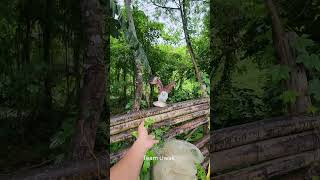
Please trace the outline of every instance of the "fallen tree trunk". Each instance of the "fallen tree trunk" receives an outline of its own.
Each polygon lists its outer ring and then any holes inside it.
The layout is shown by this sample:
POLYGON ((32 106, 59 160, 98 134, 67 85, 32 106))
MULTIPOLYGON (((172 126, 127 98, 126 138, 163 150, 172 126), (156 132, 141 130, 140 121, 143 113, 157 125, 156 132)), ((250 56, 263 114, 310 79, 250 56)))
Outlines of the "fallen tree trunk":
MULTIPOLYGON (((170 132, 167 134, 173 133, 173 134, 166 137, 167 138, 171 138, 177 135, 187 131, 200 126, 207 121, 207 118, 205 117, 204 117, 197 119, 196 122, 195 122, 190 126, 190 124, 187 124, 185 128, 184 126, 184 131, 178 131, 175 129, 174 129, 170 132), (195 124, 198 123, 200 124, 195 124), (192 126, 192 128, 190 127, 192 126)), ((113 164, 113 162, 117 162, 119 159, 123 157, 128 149, 125 149, 118 152, 112 153, 110 155, 110 160, 113 164)), ((206 136, 202 138, 202 139, 195 143, 195 144, 198 148, 202 148, 204 147, 207 142, 208 144, 210 137, 208 136, 206 136)), ((176 128, 178 128, 177 126, 176 128)))
MULTIPOLYGON (((153 128, 158 128, 164 126, 174 125, 177 124, 194 119, 195 118, 207 115, 209 113, 209 109, 204 110, 199 111, 189 114, 180 116, 173 119, 169 119, 165 121, 163 121, 159 123, 154 124, 153 128)), ((133 129, 122 132, 118 134, 112 135, 110 138, 110 142, 112 143, 122 141, 126 139, 128 139, 132 137, 132 134, 130 134, 138 128, 133 128, 133 129)))
POLYGON ((317 149, 320 141, 319 134, 315 131, 309 131, 298 134, 281 137, 276 138, 245 145, 221 151, 214 152, 211 157, 215 165, 213 167, 213 172, 217 173, 221 171, 225 172, 229 170, 242 168, 246 167, 269 160, 282 157, 296 154, 307 151, 317 149))
POLYGON ((180 126, 174 128, 169 131, 165 136, 165 138, 172 138, 179 134, 181 134, 188 131, 198 127, 208 122, 209 121, 208 117, 200 117, 198 118, 197 118, 192 121, 186 123, 180 126))
POLYGON ((12 176, 5 177, 1 177, 1 179, 16 180, 42 180, 55 179, 63 177, 77 177, 83 175, 81 174, 86 174, 93 173, 97 175, 98 178, 98 172, 100 172, 100 176, 102 174, 107 177, 109 176, 109 154, 105 154, 97 157, 97 160, 92 160, 74 161, 66 162, 61 165, 52 165, 32 170, 30 170, 27 172, 19 172, 12 176))
MULTIPOLYGON (((247 180, 256 179, 263 180, 268 179, 272 177, 288 173, 289 172, 300 169, 301 168, 306 167, 310 165, 314 162, 320 160, 320 149, 315 149, 317 150, 304 152, 299 154, 285 157, 269 161, 253 166, 221 175, 213 177, 213 179, 218 180, 247 180)), ((211 166, 211 171, 212 171, 214 166, 211 166)))
POLYGON ((276 137, 284 136, 290 134, 298 133, 320 127, 320 117, 308 117, 303 116, 299 117, 284 117, 276 118, 254 122, 222 129, 211 132, 211 145, 210 152, 214 152, 232 148, 238 146, 259 141, 276 137))
MULTIPOLYGON (((207 104, 201 104, 199 105, 193 106, 180 109, 166 113, 160 114, 153 116, 149 116, 149 118, 154 118, 154 119, 156 123, 158 122, 165 121, 163 120, 174 118, 183 115, 199 111, 204 110, 209 108, 209 105, 207 104)), ((138 126, 144 118, 143 119, 139 119, 131 121, 126 123, 120 124, 113 126, 110 127, 110 134, 113 135, 133 128, 138 127, 138 126)))
POLYGON ((133 120, 139 119, 151 116, 154 116, 158 114, 161 114, 173 111, 184 108, 201 104, 208 104, 209 100, 209 98, 201 98, 203 99, 192 100, 181 102, 169 105, 166 107, 162 108, 158 107, 154 107, 150 109, 136 112, 132 112, 127 114, 114 116, 110 118, 110 126, 114 126, 120 124, 132 121, 133 120))
POLYGON ((202 148, 203 147, 209 142, 210 138, 210 137, 211 136, 207 135, 205 136, 196 142, 195 144, 198 148, 202 148))

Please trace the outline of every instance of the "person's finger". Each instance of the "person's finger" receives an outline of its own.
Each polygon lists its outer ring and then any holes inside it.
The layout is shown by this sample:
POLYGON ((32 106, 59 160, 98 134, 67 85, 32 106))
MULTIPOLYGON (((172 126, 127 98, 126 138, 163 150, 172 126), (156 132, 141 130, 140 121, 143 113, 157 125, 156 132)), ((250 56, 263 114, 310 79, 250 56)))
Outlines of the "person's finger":
POLYGON ((151 135, 153 134, 149 135, 149 138, 153 140, 154 138, 155 140, 155 135, 151 135))
POLYGON ((159 140, 153 140, 153 144, 155 144, 159 143, 159 140))
POLYGON ((143 119, 138 128, 140 130, 142 130, 144 127, 144 119, 143 119))

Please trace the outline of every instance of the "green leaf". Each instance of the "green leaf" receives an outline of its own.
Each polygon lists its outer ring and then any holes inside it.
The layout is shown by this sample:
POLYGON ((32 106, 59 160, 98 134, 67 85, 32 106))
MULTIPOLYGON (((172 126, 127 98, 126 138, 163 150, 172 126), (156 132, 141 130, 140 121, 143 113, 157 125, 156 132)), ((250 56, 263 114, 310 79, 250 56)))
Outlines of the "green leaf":
POLYGON ((318 101, 320 101, 320 80, 318 79, 314 79, 310 81, 309 84, 309 93, 318 101))
POLYGON ((314 45, 314 42, 310 39, 309 39, 307 35, 304 35, 297 37, 295 41, 292 44, 292 46, 296 48, 297 49, 299 53, 305 53, 308 51, 306 50, 309 46, 310 47, 314 45))
POLYGON ((314 115, 318 112, 318 108, 314 106, 310 106, 307 110, 307 113, 313 115, 314 115))
POLYGON ((274 65, 270 71, 271 75, 271 80, 276 83, 282 80, 287 80, 289 78, 289 74, 290 70, 289 67, 280 65, 275 65, 275 67, 274 65))
POLYGON ((153 118, 148 118, 145 120, 145 124, 144 125, 146 129, 147 127, 147 129, 152 125, 155 123, 155 119, 153 118))
POLYGON ((147 173, 150 167, 151 163, 149 160, 145 160, 143 164, 143 168, 142 169, 144 173, 147 173))
POLYGON ((134 131, 130 133, 132 134, 131 135, 135 137, 136 138, 138 138, 138 131, 134 131))
POLYGON ((288 90, 284 92, 280 95, 280 98, 284 104, 291 104, 295 103, 296 99, 296 98, 298 95, 298 93, 292 90, 288 90))
POLYGON ((309 55, 308 53, 304 53, 300 55, 297 58, 297 63, 302 63, 307 69, 311 70, 312 69, 316 69, 314 70, 320 71, 320 60, 318 55, 314 54, 309 55))
POLYGON ((198 163, 196 164, 197 170, 197 175, 198 179, 202 180, 206 180, 206 174, 205 169, 201 166, 202 165, 198 163))

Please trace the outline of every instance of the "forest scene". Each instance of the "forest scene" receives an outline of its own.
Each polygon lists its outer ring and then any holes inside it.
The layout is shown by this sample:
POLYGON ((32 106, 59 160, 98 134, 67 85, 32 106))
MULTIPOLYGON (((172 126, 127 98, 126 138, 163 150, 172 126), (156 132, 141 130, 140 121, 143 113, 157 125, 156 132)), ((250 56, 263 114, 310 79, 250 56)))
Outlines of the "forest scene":
POLYGON ((272 0, 259 1, 255 0, 216 0, 210 2, 210 53, 212 70, 210 74, 211 89, 210 112, 211 122, 210 159, 213 164, 211 171, 214 180, 231 179, 257 179, 294 180, 319 179, 320 172, 319 163, 319 115, 320 101, 319 97, 320 89, 320 35, 319 31, 320 25, 319 13, 320 9, 320 2, 316 0, 296 0, 292 1, 272 0))
POLYGON ((210 28, 211 36, 211 65, 212 69, 210 73, 211 83, 211 105, 214 121, 213 128, 217 129, 270 117, 304 114, 315 115, 319 114, 319 95, 320 91, 319 80, 320 61, 319 57, 320 47, 319 26, 320 28, 319 9, 320 2, 316 0, 304 1, 297 0, 293 1, 279 1, 231 0, 225 1, 215 0, 211 5, 211 24, 210 28), (277 42, 282 40, 287 42, 277 42))
MULTIPOLYGON (((95 158, 110 151, 111 154, 129 146, 134 140, 133 136, 129 141, 110 144, 108 119, 119 114, 134 113, 154 107, 153 102, 157 101, 159 92, 158 85, 150 83, 152 78, 158 77, 169 94, 167 103, 171 108, 184 107, 193 109, 194 113, 183 116, 180 120, 191 120, 195 114, 203 118, 185 125, 184 133, 175 131, 170 134, 174 137, 192 142, 200 140, 208 131, 208 118, 204 118, 208 112, 208 105, 197 105, 208 101, 196 99, 209 97, 210 88, 209 79, 209 2, 184 0, 166 1, 110 1, 84 0, 80 1, 42 0, 24 0, 10 1, 1 1, 0 37, 1 41, 1 74, 0 89, 1 127, 0 131, 2 145, 0 166, 2 175, 10 175, 16 172, 24 172, 49 165, 60 165, 67 161, 75 162, 95 158), (190 100, 185 104, 175 106, 174 103, 182 102, 190 100), (87 9, 95 16, 86 16, 87 9)), ((197 164, 199 178, 204 179, 207 173, 203 167, 197 164)), ((161 134, 173 127, 152 129, 160 139, 161 134)), ((148 122, 148 126, 154 123, 152 117, 148 122)), ((181 109, 175 116, 185 112, 181 109)))

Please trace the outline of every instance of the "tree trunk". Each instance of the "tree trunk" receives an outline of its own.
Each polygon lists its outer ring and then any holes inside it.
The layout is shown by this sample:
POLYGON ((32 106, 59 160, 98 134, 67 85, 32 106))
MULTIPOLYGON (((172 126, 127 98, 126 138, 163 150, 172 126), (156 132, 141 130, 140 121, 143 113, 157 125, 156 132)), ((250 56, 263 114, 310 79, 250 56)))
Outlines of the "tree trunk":
POLYGON ((52 0, 46 0, 46 9, 45 7, 46 16, 44 22, 43 42, 44 52, 43 57, 48 69, 46 73, 46 75, 44 85, 44 93, 45 95, 44 104, 46 111, 49 111, 51 109, 52 103, 52 90, 51 92, 52 86, 51 69, 52 63, 50 55, 51 43, 51 31, 52 7, 52 0))
POLYGON ((80 0, 81 26, 83 30, 84 44, 84 75, 83 86, 81 90, 80 105, 80 113, 77 122, 76 131, 73 140, 73 146, 72 159, 79 160, 87 159, 91 157, 95 157, 93 153, 95 142, 97 128, 103 106, 106 89, 106 80, 105 53, 103 35, 104 34, 103 29, 105 28, 104 21, 103 10, 100 4, 99 0, 80 0))
POLYGON ((182 4, 180 0, 179 1, 179 9, 182 22, 184 35, 188 51, 191 57, 192 62, 195 69, 195 74, 198 81, 200 83, 202 95, 203 97, 207 97, 208 95, 206 90, 206 86, 202 78, 197 61, 196 56, 193 49, 189 34, 188 28, 188 24, 186 14, 185 0, 182 0, 182 4))
POLYGON ((73 70, 75 74, 75 98, 76 102, 75 103, 77 106, 78 107, 80 103, 79 104, 80 94, 81 85, 80 87, 81 80, 80 67, 80 47, 81 40, 80 39, 80 32, 75 32, 74 38, 73 57, 73 70))
POLYGON ((290 47, 290 41, 292 42, 297 36, 294 32, 289 33, 285 33, 279 16, 276 8, 272 0, 265 0, 268 9, 271 16, 272 22, 273 39, 277 54, 278 60, 281 65, 284 65, 289 67, 291 71, 289 78, 286 82, 286 86, 288 90, 294 91, 299 94, 294 104, 289 105, 288 111, 290 115, 295 115, 305 113, 311 105, 311 100, 308 94, 308 85, 306 71, 303 65, 296 65, 296 53, 294 48, 290 47))
POLYGON ((126 105, 127 101, 127 81, 126 83, 127 78, 126 80, 127 74, 127 68, 125 65, 123 68, 123 84, 124 82, 123 87, 123 97, 122 101, 124 106, 126 105))
POLYGON ((143 69, 141 59, 139 56, 139 42, 137 37, 134 23, 133 18, 131 6, 131 0, 125 0, 125 4, 128 21, 129 26, 128 30, 132 35, 133 36, 129 37, 129 41, 131 40, 130 38, 133 38, 134 43, 138 44, 138 47, 134 47, 135 49, 134 55, 135 61, 135 97, 134 101, 133 110, 136 111, 140 110, 141 101, 142 97, 143 85, 143 69))

